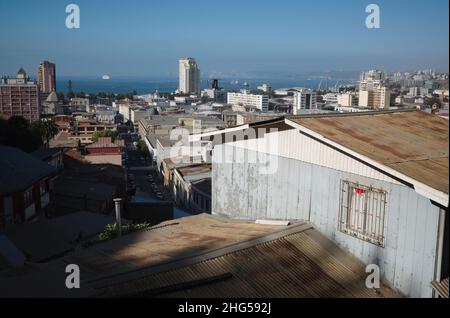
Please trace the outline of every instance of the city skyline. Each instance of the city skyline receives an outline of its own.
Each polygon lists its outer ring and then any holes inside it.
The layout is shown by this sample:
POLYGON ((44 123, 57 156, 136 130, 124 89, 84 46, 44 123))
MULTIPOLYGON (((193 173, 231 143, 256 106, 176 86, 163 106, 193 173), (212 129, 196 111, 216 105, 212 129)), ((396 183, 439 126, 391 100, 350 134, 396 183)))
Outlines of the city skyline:
POLYGON ((49 1, 43 1, 38 4, 30 1, 25 5, 0 3, 0 17, 6 24, 15 22, 16 27, 14 34, 2 29, 0 33, 8 45, 0 53, 0 68, 3 74, 14 74, 19 66, 26 68, 32 77, 37 76, 30 70, 35 70, 40 61, 48 60, 58 65, 58 76, 100 76, 105 73, 115 77, 126 76, 157 76, 176 77, 178 72, 176 61, 185 56, 193 56, 201 64, 203 77, 243 76, 249 73, 292 72, 359 71, 365 69, 382 69, 388 71, 401 71, 432 68, 438 71, 448 71, 448 1, 434 0, 423 6, 421 1, 377 1, 381 11, 381 29, 367 29, 365 25, 367 1, 319 1, 312 3, 281 1, 275 6, 258 5, 250 0, 244 3, 229 1, 225 7, 200 0, 190 7, 182 6, 180 1, 154 2, 133 1, 127 4, 111 1, 106 7, 101 1, 76 1, 81 11, 81 28, 69 30, 63 25, 66 18, 65 7, 68 3, 55 4, 49 1), (432 49, 426 45, 416 45, 417 38, 433 44, 432 49), (209 15, 201 15, 201 9, 207 5, 209 15))

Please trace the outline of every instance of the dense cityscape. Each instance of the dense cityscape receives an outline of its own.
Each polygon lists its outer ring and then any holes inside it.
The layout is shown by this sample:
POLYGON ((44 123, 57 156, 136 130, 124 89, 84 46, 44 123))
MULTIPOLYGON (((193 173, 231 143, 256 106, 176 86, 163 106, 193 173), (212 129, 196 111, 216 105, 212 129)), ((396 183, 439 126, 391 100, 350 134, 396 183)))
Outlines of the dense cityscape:
MULTIPOLYGON (((178 71, 178 88, 173 91, 150 90, 145 93, 109 91, 85 92, 78 90, 76 80, 68 79, 62 88, 58 72, 60 68, 54 61, 36 60, 36 69, 26 69, 17 64, 17 74, 0 74, 0 298, 45 297, 231 298, 448 298, 448 277, 449 225, 448 208, 449 70, 417 69, 402 71, 363 69, 358 77, 344 83, 330 75, 317 77, 317 87, 278 87, 269 81, 258 86, 243 78, 221 78, 203 74, 201 58, 181 57, 171 62, 178 71), (370 273, 376 275, 372 286, 367 278, 370 273), (67 265, 74 263, 73 276, 67 265)), ((97 79, 107 84, 114 76, 102 73, 97 79)))

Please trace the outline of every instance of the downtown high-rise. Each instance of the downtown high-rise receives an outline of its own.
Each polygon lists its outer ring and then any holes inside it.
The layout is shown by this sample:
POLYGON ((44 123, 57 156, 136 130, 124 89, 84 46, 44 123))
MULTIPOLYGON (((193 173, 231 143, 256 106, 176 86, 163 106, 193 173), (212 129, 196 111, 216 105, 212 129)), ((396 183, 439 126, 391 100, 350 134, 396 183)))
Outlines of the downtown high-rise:
POLYGON ((182 58, 179 62, 179 92, 183 94, 200 94, 200 70, 195 59, 191 58, 182 58))
POLYGON ((390 94, 389 90, 386 86, 385 81, 385 75, 382 71, 374 70, 370 70, 361 74, 359 88, 359 107, 374 109, 388 109, 390 105, 390 94))
POLYGON ((47 61, 42 61, 39 66, 37 74, 40 92, 42 94, 49 94, 53 91, 56 91, 56 69, 55 64, 51 63, 47 61))

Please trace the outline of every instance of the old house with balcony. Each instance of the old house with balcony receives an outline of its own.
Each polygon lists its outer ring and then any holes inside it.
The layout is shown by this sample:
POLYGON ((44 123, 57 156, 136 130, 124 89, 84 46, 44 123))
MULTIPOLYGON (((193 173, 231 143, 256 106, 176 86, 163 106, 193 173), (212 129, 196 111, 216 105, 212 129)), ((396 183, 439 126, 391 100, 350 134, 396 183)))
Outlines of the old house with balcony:
POLYGON ((50 202, 50 193, 52 189, 52 185, 57 169, 35 157, 20 150, 19 149, 0 145, 0 229, 8 227, 14 224, 23 223, 37 217, 41 212, 50 202))

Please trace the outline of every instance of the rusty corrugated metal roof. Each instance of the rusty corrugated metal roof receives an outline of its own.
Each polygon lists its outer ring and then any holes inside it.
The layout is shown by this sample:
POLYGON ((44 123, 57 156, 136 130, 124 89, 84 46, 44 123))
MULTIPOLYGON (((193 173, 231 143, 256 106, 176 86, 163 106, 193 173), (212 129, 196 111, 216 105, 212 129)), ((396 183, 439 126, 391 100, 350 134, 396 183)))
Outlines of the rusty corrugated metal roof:
POLYGON ((296 116, 288 119, 319 134, 328 139, 397 171, 437 190, 449 194, 449 121, 437 116, 418 111, 392 111, 388 112, 374 112, 350 114, 307 116, 296 116))
POLYGON ((158 297, 191 298, 217 297, 265 298, 305 298, 398 297, 402 296, 384 285, 377 291, 365 287, 366 275, 364 265, 359 262, 316 231, 309 225, 302 224, 286 228, 286 233, 280 231, 275 238, 269 236, 267 241, 250 241, 242 245, 222 248, 203 258, 193 258, 190 264, 173 268, 144 271, 128 276, 124 276, 119 280, 102 280, 95 287, 102 297, 158 297))
POLYGON ((288 226, 260 225, 253 222, 237 221, 206 215, 199 215, 163 223, 149 231, 128 235, 75 253, 33 269, 29 268, 24 276, 16 277, 15 273, 1 275, 0 295, 28 297, 32 295, 41 297, 70 296, 60 278, 67 264, 78 264, 81 272, 81 288, 76 295, 95 297, 183 297, 187 298, 210 297, 249 297, 256 298, 271 297, 275 298, 286 297, 397 297, 402 296, 384 285, 377 291, 365 288, 365 266, 315 230, 309 224, 299 223, 288 226), (44 278, 48 288, 43 291, 40 284, 44 278))

